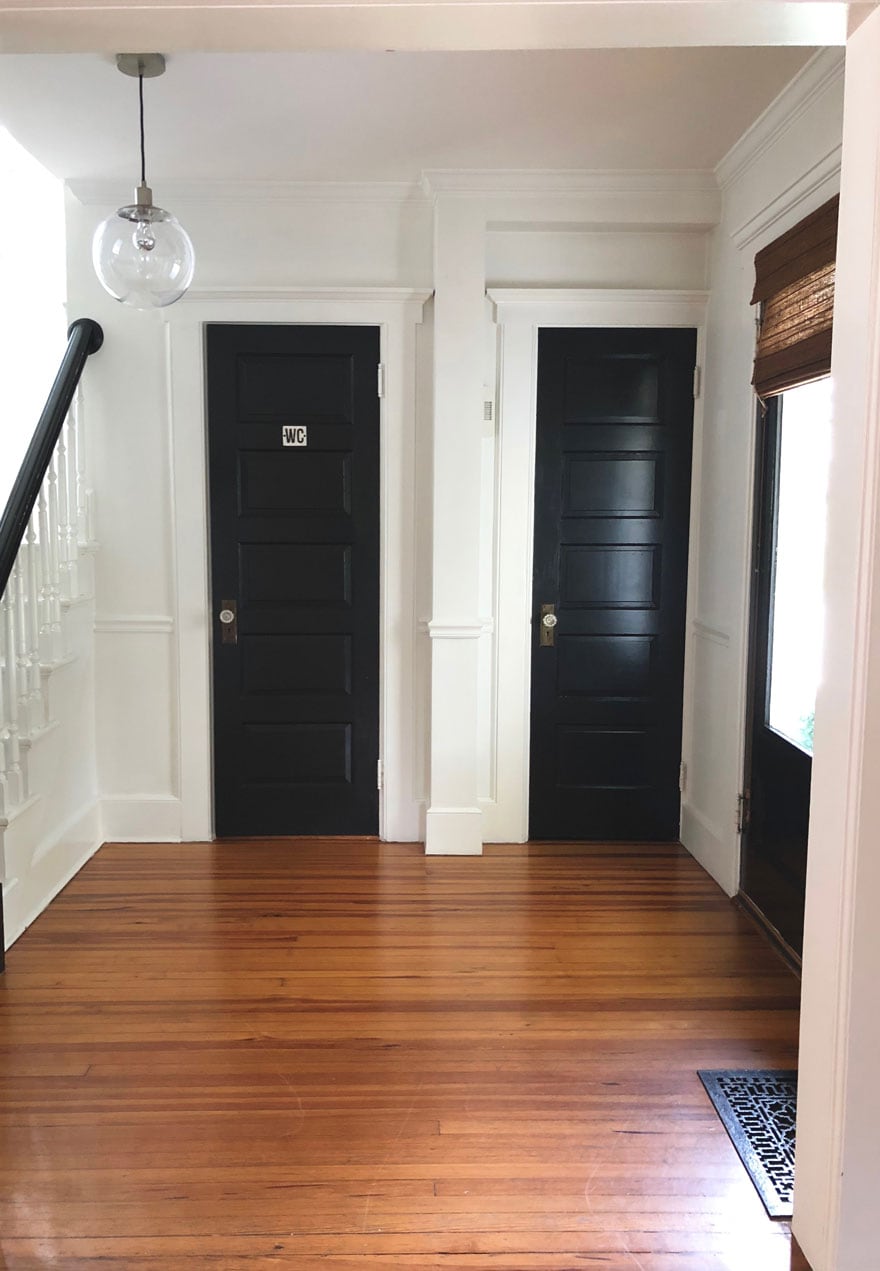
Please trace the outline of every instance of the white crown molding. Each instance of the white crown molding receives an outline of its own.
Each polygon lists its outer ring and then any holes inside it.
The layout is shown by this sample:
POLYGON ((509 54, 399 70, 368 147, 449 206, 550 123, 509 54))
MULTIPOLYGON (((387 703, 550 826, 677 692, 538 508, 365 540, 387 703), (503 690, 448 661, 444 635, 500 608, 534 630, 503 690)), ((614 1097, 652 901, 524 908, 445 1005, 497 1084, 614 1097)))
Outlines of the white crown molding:
POLYGON ((704 320, 710 296, 709 291, 557 288, 514 288, 496 287, 488 290, 486 294, 495 307, 496 321, 502 324, 513 322, 545 326, 584 325, 637 325, 641 322, 652 325, 700 325, 704 320))
MULTIPOLYGON (((198 181, 170 181, 159 181, 157 192, 163 206, 209 202, 222 205, 249 204, 342 204, 373 203, 399 205, 424 202, 424 195, 419 182, 283 182, 259 181, 221 182, 212 180, 198 181)), ((88 206, 118 206, 130 198, 132 190, 122 181, 73 179, 66 182, 68 190, 82 204, 88 206)))
POLYGON ((433 294, 432 290, 395 287, 356 287, 352 288, 322 287, 275 287, 255 288, 243 286, 239 287, 211 287, 191 289, 178 301, 178 305, 219 302, 302 303, 335 303, 347 305, 371 305, 386 303, 396 305, 413 304, 420 310, 433 294))
POLYGON ((448 198, 472 203, 475 213, 483 217, 488 230, 612 230, 616 232, 635 230, 706 232, 718 225, 721 215, 721 193, 713 172, 700 170, 623 172, 603 170, 426 170, 423 175, 423 188, 434 204, 448 198))
POLYGON ((841 167, 842 147, 839 143, 766 206, 731 233, 731 238, 736 247, 743 250, 774 229, 796 209, 801 209, 807 200, 821 191, 821 196, 814 200, 817 206, 835 194, 839 188, 841 167))
POLYGON ((422 173, 422 186, 426 195, 435 196, 443 194, 476 195, 546 196, 552 194, 571 196, 609 194, 705 192, 715 193, 718 189, 715 174, 708 170, 644 170, 625 172, 616 170, 522 169, 428 169, 422 173))
POLYGON ((715 175, 722 190, 740 178, 759 158, 788 132, 812 104, 844 76, 845 54, 841 48, 828 48, 816 53, 751 126, 734 144, 716 166, 715 175))

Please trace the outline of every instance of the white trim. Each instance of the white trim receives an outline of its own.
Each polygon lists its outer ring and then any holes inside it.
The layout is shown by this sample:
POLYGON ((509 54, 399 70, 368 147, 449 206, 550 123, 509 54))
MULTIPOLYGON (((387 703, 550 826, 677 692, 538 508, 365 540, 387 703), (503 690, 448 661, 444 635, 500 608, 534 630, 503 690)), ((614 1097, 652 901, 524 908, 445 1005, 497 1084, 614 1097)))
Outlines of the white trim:
POLYGON ((422 187, 426 195, 433 196, 444 194, 502 194, 516 197, 530 194, 575 196, 613 193, 626 196, 636 193, 680 193, 684 191, 717 194, 717 182, 711 169, 674 172, 659 170, 639 170, 628 172, 617 170, 586 169, 582 170, 558 169, 427 169, 422 172, 422 187))
POLYGON ((737 180, 794 126, 815 101, 844 75, 845 55, 842 48, 820 49, 806 64, 758 118, 735 143, 715 167, 715 174, 722 190, 737 180))
POLYGON ((13 944, 64 888, 101 846, 102 836, 98 802, 93 800, 67 818, 47 839, 38 844, 31 858, 28 872, 3 884, 2 890, 6 921, 5 936, 7 948, 13 944), (76 850, 73 857, 66 856, 72 847, 76 850), (23 913, 18 912, 19 905, 26 906, 23 913))
POLYGON ((649 172, 624 173, 583 171, 535 171, 449 170, 424 172, 423 187, 436 205, 438 200, 469 202, 480 214, 486 230, 515 229, 526 232, 557 226, 614 230, 619 233, 629 230, 667 229, 706 232, 718 224, 721 214, 721 193, 713 173, 703 170, 676 174, 649 172))
MULTIPOLYGON (((494 288, 487 292, 495 304, 501 331, 499 417, 500 484, 497 637, 497 773, 495 806, 484 807, 486 841, 526 842, 528 835, 531 639, 537 364, 538 328, 558 326, 589 327, 693 327, 698 331, 697 361, 702 361, 708 294, 687 291, 516 289, 494 288)), ((686 624, 692 626, 699 534, 699 481, 695 475, 692 485, 689 579, 686 624)), ((694 402, 694 470, 697 474, 702 434, 703 397, 694 402)), ((692 690, 693 667, 686 655, 684 707, 687 721, 692 690)))
POLYGON ((380 836, 410 842, 420 835, 421 802, 416 797, 411 704, 415 696, 415 564, 413 556, 416 390, 416 327, 430 293, 420 289, 380 288, 228 289, 198 293, 173 311, 163 311, 169 340, 169 395, 177 610, 175 621, 179 694, 178 742, 182 837, 209 840, 213 834, 211 742, 209 584, 203 327, 212 322, 368 325, 380 328, 380 359, 387 368, 385 396, 380 400, 381 459, 380 680, 380 751, 385 777, 380 795, 380 836))
POLYGON ((487 295, 495 306, 497 323, 503 326, 516 322, 535 327, 599 325, 624 327, 637 325, 662 326, 697 326, 704 322, 710 293, 706 291, 637 289, 515 288, 495 287, 487 290, 487 295), (589 323, 583 320, 586 314, 590 315, 589 323))
POLYGON ((462 622, 429 620, 424 627, 431 639, 478 639, 484 634, 492 633, 494 629, 494 620, 485 620, 474 622, 462 622))
POLYGON ((704 813, 690 800, 684 799, 682 803, 682 811, 683 819, 690 816, 704 830, 712 837, 719 842, 723 842, 723 835, 720 827, 709 817, 704 813))
POLYGON ((816 207, 833 196, 839 189, 842 147, 839 143, 835 146, 775 199, 731 233, 731 239, 737 248, 744 250, 763 237, 770 238, 771 232, 777 229, 794 211, 807 200, 815 201, 816 207))
POLYGON ((103 839, 109 842, 180 842, 183 837, 181 830, 182 820, 182 809, 180 799, 170 795, 146 794, 105 795, 100 799, 103 839))
POLYGON ((483 812, 480 807, 460 807, 431 805, 426 812, 426 855, 459 856, 480 856, 482 851, 480 828, 483 812))
POLYGON ((124 615, 118 614, 96 615, 94 629, 97 634, 172 634, 175 625, 173 616, 160 614, 124 615))
MULTIPOLYGON (((306 182, 284 181, 172 181, 162 181, 163 205, 174 207, 181 203, 210 201, 219 205, 252 204, 264 206, 268 204, 331 204, 374 203, 398 205, 425 198, 419 182, 306 182)), ((119 181, 72 179, 67 182, 67 189, 84 206, 117 206, 131 193, 119 181)))
MULTIPOLYGON (((177 304, 185 306, 220 302, 298 304, 364 306, 375 307, 377 303, 413 306, 415 310, 407 315, 412 321, 419 321, 423 307, 432 294, 431 290, 393 287, 336 287, 314 288, 278 287, 205 287, 187 292, 177 304)), ((319 318, 317 322, 332 322, 336 319, 319 318)), ((361 316, 357 320, 362 323, 368 321, 361 316)))
POLYGON ((692 630, 698 636, 725 647, 729 647, 730 642, 730 638, 729 634, 720 629, 707 624, 696 618, 692 619, 692 630))

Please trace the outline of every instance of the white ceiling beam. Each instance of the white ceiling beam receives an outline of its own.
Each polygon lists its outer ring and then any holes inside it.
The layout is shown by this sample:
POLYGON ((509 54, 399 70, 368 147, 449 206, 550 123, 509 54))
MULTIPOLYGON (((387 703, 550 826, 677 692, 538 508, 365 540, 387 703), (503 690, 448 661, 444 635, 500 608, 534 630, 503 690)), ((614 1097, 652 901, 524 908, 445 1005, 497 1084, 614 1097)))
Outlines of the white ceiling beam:
POLYGON ((218 6, 210 0, 80 0, 79 4, 65 0, 0 0, 0 53, 112 52, 146 49, 176 51, 417 50, 483 50, 725 46, 841 45, 846 41, 849 6, 837 0, 559 0, 325 0, 281 1, 243 0, 218 6))

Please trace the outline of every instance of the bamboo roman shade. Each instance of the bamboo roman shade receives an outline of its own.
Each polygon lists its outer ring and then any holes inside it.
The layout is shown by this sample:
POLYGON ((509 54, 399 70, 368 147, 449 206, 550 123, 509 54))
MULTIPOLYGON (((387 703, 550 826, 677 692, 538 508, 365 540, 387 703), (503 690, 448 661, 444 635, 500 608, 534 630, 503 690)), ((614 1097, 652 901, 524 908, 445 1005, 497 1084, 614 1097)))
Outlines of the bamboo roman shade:
POLYGON ((838 207, 839 200, 836 196, 759 252, 755 258, 756 279, 751 303, 763 305, 752 381, 759 396, 767 397, 826 375, 830 372, 838 207))

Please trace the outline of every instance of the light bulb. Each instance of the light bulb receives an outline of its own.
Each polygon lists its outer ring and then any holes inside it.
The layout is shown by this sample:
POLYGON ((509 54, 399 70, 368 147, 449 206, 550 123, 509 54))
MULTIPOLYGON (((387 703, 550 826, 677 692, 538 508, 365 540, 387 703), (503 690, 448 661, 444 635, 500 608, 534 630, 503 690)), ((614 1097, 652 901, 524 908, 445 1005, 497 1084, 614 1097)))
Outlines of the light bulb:
POLYGON ((141 251, 150 252, 156 247, 156 240, 147 221, 138 221, 133 236, 133 240, 135 248, 141 251))
POLYGON ((142 185, 138 190, 136 203, 120 208, 97 227, 93 240, 92 253, 94 267, 101 283, 110 295, 122 303, 138 309, 154 309, 172 304, 186 292, 194 276, 195 256, 190 237, 172 214, 152 204, 150 190, 142 185))

